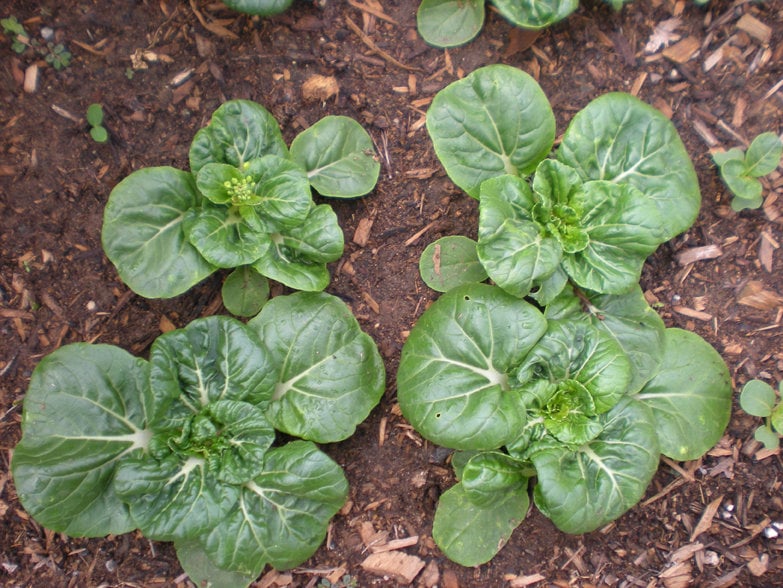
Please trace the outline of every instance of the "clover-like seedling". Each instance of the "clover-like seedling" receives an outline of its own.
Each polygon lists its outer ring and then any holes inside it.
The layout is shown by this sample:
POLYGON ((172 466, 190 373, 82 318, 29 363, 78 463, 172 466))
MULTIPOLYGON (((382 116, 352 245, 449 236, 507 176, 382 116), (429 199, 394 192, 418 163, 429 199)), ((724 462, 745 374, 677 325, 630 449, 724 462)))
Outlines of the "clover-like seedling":
POLYGON ((90 129, 90 135, 97 143, 105 143, 108 139, 108 130, 102 125, 104 116, 102 106, 96 103, 94 103, 89 105, 86 112, 86 119, 91 128, 90 129))
POLYGON ((27 32, 22 24, 18 22, 15 16, 11 16, 0 20, 0 26, 2 26, 4 33, 13 39, 11 47, 13 51, 19 54, 23 53, 29 45, 30 40, 30 36, 27 32))
POLYGON ((736 212, 748 208, 756 209, 760 207, 763 201, 762 194, 763 187, 758 178, 768 175, 778 167, 783 153, 783 143, 778 135, 770 131, 759 135, 752 141, 746 152, 738 148, 733 148, 724 152, 717 152, 712 155, 714 162, 718 167, 722 179, 733 195, 731 206, 736 212))
POLYGON ((783 432, 783 405, 780 401, 780 397, 783 393, 783 382, 779 383, 777 395, 772 386, 763 381, 754 379, 745 384, 740 394, 740 406, 747 413, 764 419, 763 424, 758 427, 754 434, 755 439, 763 444, 768 449, 778 448, 780 436, 783 432))

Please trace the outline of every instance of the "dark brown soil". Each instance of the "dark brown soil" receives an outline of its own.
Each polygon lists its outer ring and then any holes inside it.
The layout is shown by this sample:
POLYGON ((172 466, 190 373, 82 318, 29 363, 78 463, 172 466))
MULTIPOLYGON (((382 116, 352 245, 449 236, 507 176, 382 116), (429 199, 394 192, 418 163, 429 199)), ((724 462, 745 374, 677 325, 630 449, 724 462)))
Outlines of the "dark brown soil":
POLYGON ((357 118, 374 137, 384 167, 376 190, 365 199, 332 203, 346 235, 346 251, 327 290, 345 299, 386 358, 388 393, 352 439, 324 449, 345 468, 351 485, 350 503, 334 520, 328 540, 306 564, 288 575, 267 574, 261 586, 315 586, 324 570, 341 567, 362 586, 394 586, 396 580, 368 573, 359 566, 367 555, 358 531, 365 522, 395 538, 418 535, 418 544, 404 550, 431 565, 414 583, 424 586, 507 586, 509 577, 541 574, 541 586, 783 586, 783 540, 765 536, 764 528, 783 519, 783 465, 778 452, 760 452, 752 434, 759 421, 736 408, 722 443, 697 463, 662 463, 644 502, 606 528, 584 536, 565 536, 534 510, 491 564, 468 570, 446 560, 429 537, 437 496, 454 482, 440 452, 413 432, 396 409, 394 376, 405 335, 435 294, 421 283, 416 265, 423 246, 440 236, 475 232, 477 203, 450 184, 436 159, 422 123, 429 99, 442 87, 480 66, 502 61, 537 77, 556 111, 559 133, 586 102, 608 91, 632 91, 672 117, 694 161, 702 187, 703 207, 695 226, 650 257, 642 282, 668 325, 692 329, 710 342, 725 358, 737 388, 755 376, 775 383, 783 379, 781 260, 783 180, 776 172, 765 183, 765 209, 733 213, 708 149, 739 146, 763 131, 783 131, 783 2, 713 1, 704 9, 687 0, 636 1, 618 14, 597 0, 586 0, 576 14, 535 38, 518 32, 489 9, 487 25, 474 43, 446 52, 426 46, 414 31, 417 0, 383 0, 373 3, 395 22, 376 19, 347 1, 328 0, 322 9, 303 1, 276 19, 258 20, 235 14, 214 1, 136 0, 2 0, 0 17, 15 15, 33 35, 49 26, 74 55, 71 65, 58 72, 41 60, 36 91, 23 91, 23 72, 40 57, 31 50, 17 56, 6 37, 0 40, 0 430, 0 577, 6 586, 185 586, 187 582, 171 547, 133 534, 103 539, 74 539, 42 529, 21 510, 7 466, 19 436, 20 406, 32 370, 43 355, 75 340, 115 343, 141 356, 167 323, 182 326, 198 316, 223 312, 219 297, 222 275, 214 276, 187 294, 172 300, 146 300, 129 292, 101 251, 100 234, 103 207, 114 184, 143 166, 170 165, 186 169, 190 139, 224 100, 244 97, 263 104, 277 117, 287 141, 328 113, 357 118), (693 53, 682 64, 646 47, 656 24, 677 17, 676 38, 693 41, 693 53), (304 101, 301 85, 314 74, 334 76, 341 91, 325 101, 304 101), (106 145, 92 142, 83 118, 88 104, 102 103, 111 139, 106 145), (678 252, 702 245, 719 245, 720 256, 680 266, 678 252), (708 505, 722 497, 719 513, 697 538, 690 536, 708 505), (373 221, 368 243, 362 246, 350 240, 362 218, 373 221), (365 31, 370 41, 407 67, 403 68, 375 52, 350 26, 349 20, 365 31), (130 56, 144 50, 158 56, 142 70, 133 70, 130 56), (771 37, 744 31, 748 14, 769 27, 771 37), (171 79, 187 69, 193 72, 184 84, 174 88, 171 79), (698 541, 693 558, 676 551, 698 541))

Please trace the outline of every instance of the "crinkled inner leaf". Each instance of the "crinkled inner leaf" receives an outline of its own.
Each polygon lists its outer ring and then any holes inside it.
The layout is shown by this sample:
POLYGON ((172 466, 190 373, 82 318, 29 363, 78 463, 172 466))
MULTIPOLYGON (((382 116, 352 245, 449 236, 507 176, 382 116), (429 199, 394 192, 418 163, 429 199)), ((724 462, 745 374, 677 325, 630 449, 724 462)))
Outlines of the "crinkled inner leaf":
POLYGON ((258 575, 268 563, 280 570, 289 569, 307 560, 316 550, 325 537, 330 518, 343 506, 348 494, 348 484, 340 467, 310 442, 294 441, 268 452, 261 472, 250 482, 243 486, 237 505, 204 539, 205 552, 221 568, 244 574, 258 575))
POLYGON ((47 528, 74 536, 100 536, 124 533, 136 528, 127 507, 117 495, 113 481, 117 465, 147 447, 151 434, 146 428, 152 405, 146 392, 148 364, 119 348, 103 345, 73 344, 61 348, 43 358, 34 371, 25 397, 22 424, 23 438, 15 448, 11 465, 17 494, 26 511, 47 528))
POLYGON ((669 239, 689 228, 698 214, 701 198, 698 182, 691 160, 673 124, 661 112, 628 94, 620 93, 608 93, 592 101, 573 118, 564 135, 557 153, 557 159, 575 168, 585 180, 605 180, 617 183, 626 181, 656 203, 662 218, 664 238, 669 239))
POLYGON ((231 100, 223 104, 213 113, 209 124, 197 132, 190 147, 189 156, 191 172, 196 173, 207 163, 226 163, 238 168, 245 162, 268 155, 276 155, 287 158, 288 151, 275 118, 262 105, 246 100, 231 100))
POLYGON ((361 330, 350 310, 341 300, 329 294, 300 292, 289 296, 273 298, 249 324, 266 344, 273 362, 281 367, 267 413, 276 428, 293 435, 323 443, 342 440, 352 435, 357 424, 364 420, 379 400, 385 386, 385 374, 382 359, 373 340, 361 330))
POLYGON ((419 432, 435 443, 459 449, 495 449, 515 438, 525 421, 525 406, 517 391, 509 387, 508 372, 520 363, 546 330, 546 323, 540 312, 527 302, 509 295, 498 288, 481 284, 472 284, 453 289, 442 296, 420 317, 403 347, 397 378, 398 397, 403 414, 419 432))

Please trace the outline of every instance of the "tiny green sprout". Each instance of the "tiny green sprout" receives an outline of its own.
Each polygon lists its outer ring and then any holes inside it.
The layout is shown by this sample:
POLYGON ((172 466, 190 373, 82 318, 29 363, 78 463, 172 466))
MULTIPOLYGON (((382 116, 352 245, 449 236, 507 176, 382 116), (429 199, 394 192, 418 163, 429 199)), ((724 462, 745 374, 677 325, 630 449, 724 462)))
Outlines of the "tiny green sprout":
POLYGON ((762 192, 763 188, 758 178, 765 176, 773 172, 779 166, 783 149, 783 143, 778 135, 769 131, 759 135, 752 141, 746 152, 738 148, 733 148, 724 152, 717 152, 712 155, 714 162, 718 166, 722 180, 733 195, 731 206, 736 212, 748 208, 758 209, 763 203, 762 192))
POLYGON ((740 406, 747 413, 764 419, 763 424, 758 427, 754 434, 755 439, 760 442, 768 449, 778 448, 780 436, 783 432, 783 405, 780 401, 780 397, 783 392, 783 382, 779 383, 777 395, 773 388, 765 382, 755 379, 745 383, 740 396, 740 406))
POLYGON ((49 42, 46 46, 46 50, 45 61, 51 65, 55 69, 59 71, 70 65, 72 54, 65 48, 63 44, 56 44, 49 42))
POLYGON ((2 26, 4 33, 12 38, 12 50, 19 54, 23 53, 27 48, 29 44, 30 36, 24 28, 22 24, 18 22, 15 16, 11 16, 0 20, 0 26, 2 26))
POLYGON ((105 143, 108 139, 108 130, 102 125, 104 116, 102 107, 99 103, 94 103, 89 105, 86 112, 86 119, 91 128, 90 129, 90 134, 94 141, 100 143, 105 143))

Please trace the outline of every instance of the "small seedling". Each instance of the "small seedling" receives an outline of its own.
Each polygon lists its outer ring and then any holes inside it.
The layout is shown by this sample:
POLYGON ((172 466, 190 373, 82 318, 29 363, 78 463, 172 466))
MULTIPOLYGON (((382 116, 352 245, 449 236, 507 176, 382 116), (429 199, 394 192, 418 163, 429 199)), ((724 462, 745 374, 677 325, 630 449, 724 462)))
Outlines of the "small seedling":
POLYGON ((42 46, 38 49, 40 53, 45 54, 45 61, 54 67, 55 70, 59 71, 70 65, 72 54, 61 43, 55 44, 51 42, 47 42, 45 50, 42 46))
POLYGON ((754 434, 755 439, 763 444, 768 449, 774 449, 778 447, 780 437, 783 432, 783 405, 780 401, 780 397, 783 393, 783 381, 778 386, 778 394, 768 383, 758 380, 751 380, 744 385, 740 397, 740 406, 747 413, 764 419, 763 424, 758 427, 754 434))
POLYGON ((358 585, 357 579, 349 574, 345 574, 343 577, 336 582, 332 582, 326 578, 322 578, 317 585, 318 588, 356 588, 358 585))
POLYGON ((102 144, 108 140, 108 130, 102 125, 104 116, 102 107, 99 103, 94 103, 89 105, 86 112, 86 119, 90 126, 90 134, 94 141, 102 144))
POLYGON ((734 196, 731 203, 732 210, 738 211, 748 208, 758 209, 762 204, 762 186, 758 178, 770 174, 779 166, 783 151, 783 143, 777 134, 771 132, 767 132, 759 135, 752 141, 746 152, 738 148, 733 148, 727 151, 714 153, 712 157, 720 172, 721 178, 734 196))
POLYGON ((18 22, 15 16, 11 16, 0 20, 0 24, 2 27, 4 33, 12 38, 12 50, 17 53, 20 54, 24 52, 30 43, 30 37, 22 24, 18 22))

